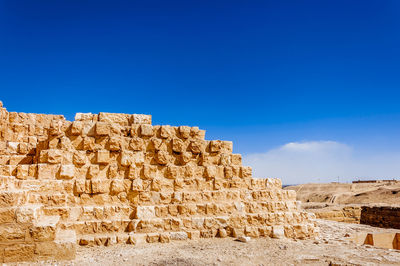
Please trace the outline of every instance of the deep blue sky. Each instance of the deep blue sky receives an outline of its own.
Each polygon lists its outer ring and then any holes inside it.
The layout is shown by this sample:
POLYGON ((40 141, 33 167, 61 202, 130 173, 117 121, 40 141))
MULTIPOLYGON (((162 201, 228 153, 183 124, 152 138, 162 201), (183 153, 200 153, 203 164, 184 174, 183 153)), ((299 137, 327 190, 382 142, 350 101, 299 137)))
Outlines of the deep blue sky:
POLYGON ((208 130, 207 139, 233 139, 236 153, 262 152, 292 141, 333 140, 363 149, 390 151, 400 148, 400 1, 355 1, 122 1, 24 1, 0 0, 0 98, 9 111, 64 114, 70 120, 76 112, 116 112, 153 114, 154 124, 195 125, 208 130))

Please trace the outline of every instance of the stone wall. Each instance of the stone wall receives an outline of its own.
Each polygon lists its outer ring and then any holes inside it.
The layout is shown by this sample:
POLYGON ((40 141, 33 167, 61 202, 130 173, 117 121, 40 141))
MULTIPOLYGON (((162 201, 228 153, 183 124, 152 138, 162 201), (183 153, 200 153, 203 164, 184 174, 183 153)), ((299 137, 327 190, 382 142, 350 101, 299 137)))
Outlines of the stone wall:
POLYGON ((361 212, 360 224, 365 224, 377 227, 387 228, 391 228, 400 229, 400 207, 380 206, 369 207, 367 206, 363 206, 361 212))
POLYGON ((48 259, 74 259, 76 245, 110 245, 118 243, 135 244, 143 242, 167 242, 174 240, 232 236, 308 238, 316 236, 317 230, 312 221, 313 215, 300 210, 296 200, 295 191, 282 191, 280 179, 253 179, 251 167, 242 166, 241 155, 232 153, 232 141, 205 140, 205 132, 196 127, 151 126, 151 115, 101 113, 97 114, 77 114, 73 122, 65 120, 63 116, 30 114, 8 112, 0 105, 0 262, 25 261, 48 259))

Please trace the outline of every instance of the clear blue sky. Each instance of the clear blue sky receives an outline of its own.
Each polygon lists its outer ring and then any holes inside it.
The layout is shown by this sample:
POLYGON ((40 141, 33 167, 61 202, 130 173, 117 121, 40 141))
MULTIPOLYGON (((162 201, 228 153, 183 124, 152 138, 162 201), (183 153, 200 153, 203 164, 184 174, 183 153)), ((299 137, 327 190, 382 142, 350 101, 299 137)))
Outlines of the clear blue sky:
POLYGON ((208 130, 207 139, 233 139, 236 152, 245 153, 263 152, 289 142, 323 140, 333 140, 363 149, 390 150, 400 149, 400 2, 385 0, 339 1, 121 1, 24 1, 0 0, 0 99, 10 111, 63 114, 71 120, 76 112, 97 112, 101 111, 152 114, 154 124, 195 125, 208 130))

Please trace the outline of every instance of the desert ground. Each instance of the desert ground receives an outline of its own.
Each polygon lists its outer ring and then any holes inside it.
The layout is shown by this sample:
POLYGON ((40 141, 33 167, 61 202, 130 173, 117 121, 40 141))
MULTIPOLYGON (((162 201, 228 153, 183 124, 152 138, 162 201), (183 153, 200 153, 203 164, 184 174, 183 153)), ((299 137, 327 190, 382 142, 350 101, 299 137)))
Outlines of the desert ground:
POLYGON ((320 227, 320 236, 315 240, 299 240, 263 238, 253 239, 246 243, 239 242, 232 238, 225 238, 205 239, 186 241, 177 241, 165 244, 144 244, 135 246, 127 245, 117 245, 109 247, 78 247, 76 260, 71 261, 45 261, 34 264, 30 263, 21 263, 17 265, 400 265, 400 250, 384 249, 366 245, 357 245, 349 240, 351 235, 363 232, 392 232, 397 230, 376 228, 365 225, 353 224, 322 220, 316 220, 320 227))

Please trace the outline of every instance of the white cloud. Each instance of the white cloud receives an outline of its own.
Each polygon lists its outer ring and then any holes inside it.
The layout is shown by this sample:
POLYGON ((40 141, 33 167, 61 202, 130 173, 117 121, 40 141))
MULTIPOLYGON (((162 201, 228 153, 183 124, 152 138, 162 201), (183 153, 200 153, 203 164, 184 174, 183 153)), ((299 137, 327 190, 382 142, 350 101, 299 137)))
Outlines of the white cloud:
POLYGON ((243 159, 245 165, 253 166, 253 172, 255 177, 277 177, 281 178, 284 184, 295 184, 311 182, 328 182, 337 181, 338 176, 341 182, 346 182, 358 179, 377 179, 398 178, 400 175, 400 153, 364 152, 358 151, 345 144, 333 141, 310 141, 306 142, 292 142, 263 153, 245 155, 243 159))

